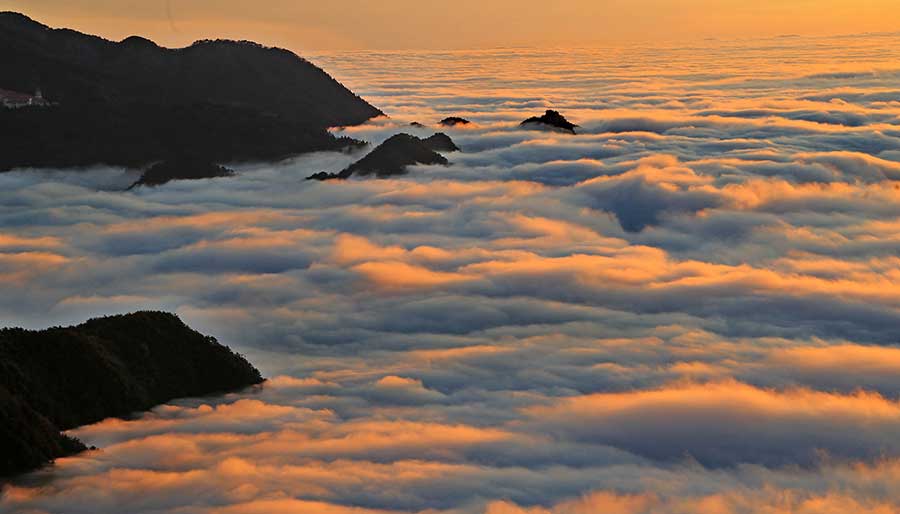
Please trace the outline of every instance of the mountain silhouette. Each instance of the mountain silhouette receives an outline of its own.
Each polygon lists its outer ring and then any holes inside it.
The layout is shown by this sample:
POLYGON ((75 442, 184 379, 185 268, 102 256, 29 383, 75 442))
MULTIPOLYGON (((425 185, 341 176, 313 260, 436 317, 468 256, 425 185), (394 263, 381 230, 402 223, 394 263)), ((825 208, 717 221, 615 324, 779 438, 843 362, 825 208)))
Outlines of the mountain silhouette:
POLYGON ((558 129, 575 134, 575 130, 578 126, 570 122, 561 114, 557 111, 553 110, 547 110, 544 115, 537 117, 532 117, 525 120, 520 125, 525 127, 532 126, 543 126, 558 129))
POLYGON ((348 138, 335 138, 325 130, 331 126, 356 125, 383 114, 311 63, 289 51, 244 41, 203 40, 181 49, 166 49, 135 35, 118 43, 66 29, 51 29, 20 14, 8 12, 0 14, 0 89, 30 93, 40 90, 51 107, 0 109, 0 135, 7 144, 0 158, 0 171, 20 166, 79 166, 100 163, 138 167, 190 150, 194 155, 213 162, 279 158, 308 151, 338 149, 354 142, 348 138))
POLYGON ((451 139, 444 134, 440 133, 426 139, 422 139, 405 133, 392 136, 364 157, 339 173, 333 173, 321 172, 308 177, 308 180, 321 180, 346 179, 354 175, 364 176, 375 175, 379 178, 405 174, 407 167, 415 164, 436 165, 448 165, 449 161, 436 151, 454 151, 459 150, 451 139))
POLYGON ((189 328, 175 315, 158 312, 139 312, 133 314, 94 319, 78 326, 34 331, 7 328, 0 330, 0 477, 35 469, 53 460, 86 449, 82 443, 64 435, 60 431, 100 421, 108 417, 124 417, 179 397, 200 396, 238 389, 262 382, 261 374, 242 357, 216 341, 189 328))
POLYGON ((468 125, 473 122, 463 118, 459 117, 452 116, 454 117, 449 117, 442 119, 438 124, 449 127, 453 127, 459 125, 468 125))
POLYGON ((233 176, 234 172, 228 168, 205 161, 182 157, 178 159, 163 161, 155 164, 145 171, 139 179, 129 189, 141 186, 159 186, 174 180, 193 180, 233 176))
POLYGON ((437 133, 423 140, 422 140, 425 145, 432 150, 438 152, 455 152, 460 150, 460 149, 449 136, 443 133, 437 133))

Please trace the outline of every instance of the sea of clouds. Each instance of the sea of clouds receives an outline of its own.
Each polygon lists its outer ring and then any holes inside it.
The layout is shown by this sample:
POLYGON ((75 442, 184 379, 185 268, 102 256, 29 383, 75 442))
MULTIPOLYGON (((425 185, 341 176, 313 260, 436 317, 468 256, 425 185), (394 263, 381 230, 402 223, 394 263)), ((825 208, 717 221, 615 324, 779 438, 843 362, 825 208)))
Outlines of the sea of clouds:
POLYGON ((72 432, 99 449, 14 481, 1 492, 0 511, 28 513, 281 514, 375 514, 894 513, 900 507, 900 198, 900 36, 863 37, 717 42, 685 47, 321 54, 309 57, 391 116, 337 132, 376 143, 401 131, 427 137, 445 115, 464 116, 474 124, 445 130, 462 149, 447 168, 418 166, 396 179, 317 183, 302 179, 317 170, 338 171, 366 152, 313 154, 276 164, 241 164, 235 177, 128 190, 136 172, 117 169, 22 170, 0 175, 0 317, 4 324, 37 328, 139 309, 165 309, 248 356, 271 379, 264 387, 224 397, 174 402, 131 420, 110 420, 72 432), (580 125, 579 135, 519 128, 519 120, 555 108, 580 125))

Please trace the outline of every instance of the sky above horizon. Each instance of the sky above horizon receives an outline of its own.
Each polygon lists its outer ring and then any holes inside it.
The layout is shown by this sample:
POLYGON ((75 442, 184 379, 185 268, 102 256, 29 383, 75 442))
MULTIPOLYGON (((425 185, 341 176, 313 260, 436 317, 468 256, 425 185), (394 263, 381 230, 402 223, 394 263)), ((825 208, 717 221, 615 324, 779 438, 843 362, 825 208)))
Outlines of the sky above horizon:
POLYGON ((261 0, 253 3, 240 0, 78 0, 0 0, 0 10, 19 11, 53 27, 67 27, 117 40, 135 34, 148 37, 165 46, 184 46, 198 39, 213 37, 248 39, 297 50, 494 48, 508 46, 580 45, 766 37, 785 35, 826 35, 900 31, 900 4, 894 0, 643 0, 563 0, 551 3, 535 0, 461 0, 451 3, 432 4, 411 0, 344 0, 339 6, 330 2, 299 2, 287 0, 261 0))

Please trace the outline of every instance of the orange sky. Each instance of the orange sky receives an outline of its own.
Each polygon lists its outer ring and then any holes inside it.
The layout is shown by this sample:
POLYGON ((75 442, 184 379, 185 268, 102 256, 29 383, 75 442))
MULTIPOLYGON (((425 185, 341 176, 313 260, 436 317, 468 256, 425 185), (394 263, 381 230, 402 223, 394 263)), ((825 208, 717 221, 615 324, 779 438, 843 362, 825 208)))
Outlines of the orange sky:
POLYGON ((365 49, 482 48, 486 47, 610 43, 622 41, 647 41, 768 36, 787 34, 841 34, 867 32, 900 31, 900 3, 896 0, 575 0, 460 0, 440 3, 427 0, 343 0, 339 2, 280 0, 87 0, 0 0, 0 9, 20 11, 53 26, 67 26, 117 39, 136 33, 146 35, 167 46, 181 46, 203 37, 245 38, 295 49, 365 49))

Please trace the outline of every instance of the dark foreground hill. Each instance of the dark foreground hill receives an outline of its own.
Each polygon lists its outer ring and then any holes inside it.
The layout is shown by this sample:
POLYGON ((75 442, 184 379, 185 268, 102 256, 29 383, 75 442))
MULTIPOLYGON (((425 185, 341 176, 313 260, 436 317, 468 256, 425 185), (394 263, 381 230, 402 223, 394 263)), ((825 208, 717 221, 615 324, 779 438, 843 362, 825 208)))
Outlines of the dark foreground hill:
POLYGON ((30 94, 40 89, 51 107, 0 109, 0 137, 4 142, 4 151, 0 153, 0 171, 20 166, 75 166, 102 163, 137 167, 189 151, 211 162, 278 158, 302 152, 340 148, 350 141, 337 139, 326 132, 327 127, 359 124, 382 113, 312 64, 287 50, 264 47, 251 42, 202 41, 183 49, 165 49, 148 40, 133 36, 119 43, 65 29, 52 29, 16 13, 0 13, 0 88, 30 94))
POLYGON ((73 454, 86 448, 83 444, 58 432, 112 417, 124 417, 179 397, 200 396, 234 390, 262 382, 261 374, 242 357, 216 341, 189 328, 175 315, 157 312, 139 312, 134 314, 94 319, 78 326, 34 331, 19 329, 0 329, 0 477, 35 469, 59 457, 73 454))
POLYGON ((434 165, 448 165, 449 161, 437 151, 458 151, 459 149, 451 139, 441 132, 425 139, 403 133, 391 137, 378 146, 363 158, 338 173, 321 172, 308 177, 308 180, 320 180, 347 179, 354 175, 361 176, 375 175, 379 178, 386 178, 391 176, 405 174, 407 167, 417 164, 434 165))

